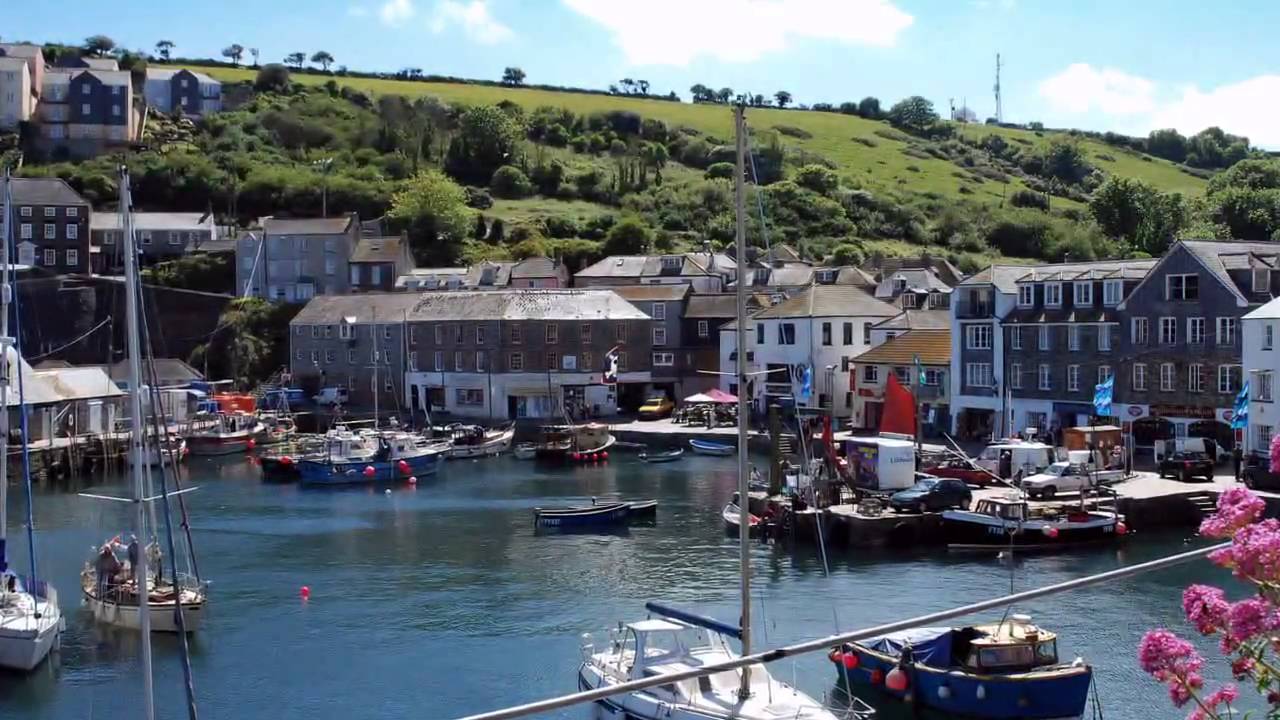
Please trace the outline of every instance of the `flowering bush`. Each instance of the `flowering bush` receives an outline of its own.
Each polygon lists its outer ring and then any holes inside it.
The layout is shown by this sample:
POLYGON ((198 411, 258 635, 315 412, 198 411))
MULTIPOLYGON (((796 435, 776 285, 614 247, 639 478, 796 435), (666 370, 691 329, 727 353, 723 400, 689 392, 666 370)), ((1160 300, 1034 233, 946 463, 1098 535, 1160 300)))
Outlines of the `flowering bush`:
POLYGON ((1274 473, 1280 473, 1280 435, 1277 435, 1272 438, 1269 448, 1270 471, 1274 473))
MULTIPOLYGON (((1280 521, 1261 518, 1266 504, 1249 490, 1237 486, 1221 493, 1216 513, 1201 524, 1200 533, 1205 537, 1231 540, 1230 546, 1210 553, 1211 562, 1231 570, 1236 577, 1257 587, 1257 594, 1232 604, 1220 588, 1199 584, 1188 587, 1183 593, 1183 609, 1187 618, 1202 635, 1217 635, 1221 652, 1231 659, 1232 676, 1238 681, 1249 681, 1271 706, 1267 718, 1280 718, 1280 668, 1275 657, 1280 654, 1280 553, 1280 521)), ((1142 669, 1167 686, 1170 697, 1176 707, 1192 706, 1187 720, 1221 720, 1234 716, 1231 707, 1239 690, 1231 683, 1206 694, 1201 671, 1205 661, 1192 644, 1166 629, 1148 631, 1139 643, 1138 657, 1142 669)), ((1280 447, 1272 443, 1273 466, 1280 447)))

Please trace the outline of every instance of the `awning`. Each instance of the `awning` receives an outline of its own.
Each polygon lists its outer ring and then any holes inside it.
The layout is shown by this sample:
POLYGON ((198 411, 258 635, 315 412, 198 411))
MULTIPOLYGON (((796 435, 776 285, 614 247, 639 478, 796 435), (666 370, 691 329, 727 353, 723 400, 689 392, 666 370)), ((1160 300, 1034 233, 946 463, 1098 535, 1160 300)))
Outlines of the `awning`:
POLYGON ((717 402, 707 394, 698 393, 684 398, 682 402, 689 403, 712 403, 717 402))
POLYGON ((738 398, 731 394, 720 390, 718 388, 710 390, 706 395, 711 398, 713 402, 726 403, 733 403, 738 402, 738 398))

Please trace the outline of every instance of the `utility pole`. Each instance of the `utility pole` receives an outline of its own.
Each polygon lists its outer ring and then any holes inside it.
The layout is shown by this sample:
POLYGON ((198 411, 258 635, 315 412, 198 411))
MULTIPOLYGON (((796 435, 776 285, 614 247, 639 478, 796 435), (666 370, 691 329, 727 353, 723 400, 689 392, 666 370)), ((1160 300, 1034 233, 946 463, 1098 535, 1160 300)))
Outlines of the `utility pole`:
MULTIPOLYGON (((743 655, 751 653, 751 634, 750 555, 749 551, 750 511, 747 419, 749 410, 746 393, 748 379, 746 361, 746 303, 745 280, 747 269, 745 234, 745 174, 746 132, 744 107, 740 102, 734 109, 736 147, 735 152, 735 251, 737 267, 736 298, 736 336, 737 358, 736 366, 738 410, 739 531, 739 554, 741 578, 741 642, 743 655)), ((742 668, 739 697, 745 699, 751 695, 750 666, 742 668)))
POLYGON ((1002 123, 1003 119, 1000 74, 1001 76, 1001 55, 997 52, 996 59, 996 68, 994 89, 995 99, 995 116, 997 123, 1002 123))

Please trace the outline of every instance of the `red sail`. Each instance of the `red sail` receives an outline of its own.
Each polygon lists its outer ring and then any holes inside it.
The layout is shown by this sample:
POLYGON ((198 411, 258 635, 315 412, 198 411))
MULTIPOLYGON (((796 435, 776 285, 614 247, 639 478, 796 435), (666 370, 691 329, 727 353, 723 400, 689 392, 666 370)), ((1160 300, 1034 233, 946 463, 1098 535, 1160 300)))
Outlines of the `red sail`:
POLYGON ((914 435, 915 431, 915 405, 912 393, 898 381, 895 373, 889 372, 884 395, 884 403, 880 429, 882 433, 896 433, 914 435))

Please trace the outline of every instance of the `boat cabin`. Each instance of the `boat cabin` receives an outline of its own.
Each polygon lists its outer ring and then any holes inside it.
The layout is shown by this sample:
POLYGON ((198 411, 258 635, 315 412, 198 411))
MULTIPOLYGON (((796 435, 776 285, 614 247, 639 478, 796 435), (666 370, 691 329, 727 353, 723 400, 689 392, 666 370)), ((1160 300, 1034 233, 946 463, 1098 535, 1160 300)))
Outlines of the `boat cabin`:
POLYGON ((1025 500, 1019 498, 1001 497, 979 499, 975 505, 973 512, 979 514, 1016 522, 1026 521, 1030 516, 1028 505, 1025 500))
MULTIPOLYGON (((1058 664, 1058 659, 1055 634, 1041 629, 1031 623, 1029 616, 1015 615, 1009 621, 998 624, 971 627, 958 632, 954 642, 958 643, 967 640, 967 652, 956 655, 963 658, 964 667, 975 671, 1008 673, 1029 671, 1036 668, 1058 664)), ((962 649, 956 644, 957 651, 962 649)))

